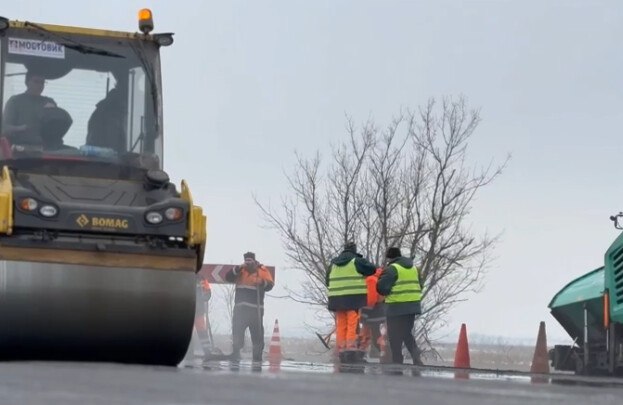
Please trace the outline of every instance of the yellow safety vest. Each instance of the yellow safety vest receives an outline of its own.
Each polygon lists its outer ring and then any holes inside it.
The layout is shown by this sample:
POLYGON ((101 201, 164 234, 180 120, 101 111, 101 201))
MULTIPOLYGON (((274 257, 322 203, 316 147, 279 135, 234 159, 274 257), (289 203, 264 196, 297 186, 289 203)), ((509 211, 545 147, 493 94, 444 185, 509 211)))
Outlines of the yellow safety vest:
POLYGON ((396 268, 398 276, 396 283, 392 288, 390 294, 384 299, 387 304, 399 303, 418 302, 422 300, 422 293, 417 268, 413 266, 409 268, 404 267, 395 263, 391 265, 396 268))
POLYGON ((352 260, 343 266, 332 265, 329 277, 328 296, 333 297, 351 295, 367 295, 367 286, 364 278, 361 274, 357 272, 355 264, 355 259, 352 260))

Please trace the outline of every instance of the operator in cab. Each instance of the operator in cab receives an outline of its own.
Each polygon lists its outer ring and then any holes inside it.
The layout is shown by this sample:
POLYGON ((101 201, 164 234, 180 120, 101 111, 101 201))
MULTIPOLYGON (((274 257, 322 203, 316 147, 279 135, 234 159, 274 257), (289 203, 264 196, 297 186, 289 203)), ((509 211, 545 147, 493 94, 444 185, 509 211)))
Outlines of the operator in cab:
POLYGON ((37 136, 40 124, 40 118, 44 108, 49 107, 56 107, 55 101, 51 98, 42 95, 45 85, 45 79, 40 73, 29 71, 25 75, 26 92, 10 97, 6 103, 3 118, 3 124, 2 133, 14 139, 25 140, 32 137, 37 136))

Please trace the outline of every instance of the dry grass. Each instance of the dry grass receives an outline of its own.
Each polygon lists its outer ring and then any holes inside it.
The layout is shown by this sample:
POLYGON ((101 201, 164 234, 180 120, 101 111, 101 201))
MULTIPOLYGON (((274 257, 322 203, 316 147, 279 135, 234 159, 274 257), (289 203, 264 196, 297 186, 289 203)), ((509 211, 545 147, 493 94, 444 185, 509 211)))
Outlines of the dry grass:
MULTIPOLYGON (((534 347, 500 343, 498 344, 470 344, 470 355, 471 365, 473 368, 496 369, 529 371, 534 351, 534 347)), ((449 366, 453 365, 456 348, 456 344, 449 344, 443 343, 437 345, 436 349, 440 355, 436 357, 428 354, 424 360, 426 364, 449 366)))

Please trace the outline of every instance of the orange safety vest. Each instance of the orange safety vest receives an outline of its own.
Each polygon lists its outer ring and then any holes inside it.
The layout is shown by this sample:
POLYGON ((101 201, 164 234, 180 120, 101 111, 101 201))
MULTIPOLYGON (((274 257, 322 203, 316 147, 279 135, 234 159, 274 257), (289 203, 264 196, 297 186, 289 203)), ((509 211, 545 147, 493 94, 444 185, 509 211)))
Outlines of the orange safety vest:
POLYGON ((263 308, 264 300, 264 292, 268 284, 271 288, 274 283, 271 274, 265 266, 259 265, 255 272, 249 272, 246 268, 242 268, 236 280, 235 307, 258 307, 263 308), (259 286, 263 283, 264 287, 259 286))
POLYGON ((373 308, 377 303, 383 302, 384 297, 377 292, 376 288, 379 276, 383 270, 380 268, 376 270, 375 274, 371 275, 366 278, 367 292, 367 307, 373 308))

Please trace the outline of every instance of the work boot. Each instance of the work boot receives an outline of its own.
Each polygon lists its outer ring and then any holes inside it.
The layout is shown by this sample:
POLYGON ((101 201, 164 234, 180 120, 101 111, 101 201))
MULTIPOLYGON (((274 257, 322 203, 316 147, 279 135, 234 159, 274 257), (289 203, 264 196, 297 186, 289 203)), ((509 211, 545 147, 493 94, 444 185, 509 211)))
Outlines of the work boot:
POLYGON ((365 358, 365 352, 362 350, 353 350, 352 354, 353 362, 354 363, 359 363, 357 364, 366 363, 365 358))
POLYGON ((356 361, 357 351, 353 350, 347 350, 341 353, 340 352, 341 362, 338 370, 342 373, 362 373, 365 369, 365 365, 356 361))
MULTIPOLYGON (((412 353, 412 359, 413 365, 419 367, 424 366, 424 364, 421 359, 419 352, 417 354, 416 352, 414 356, 412 353)), ((417 377, 421 376, 421 374, 420 370, 414 367, 412 368, 411 369, 411 374, 413 377, 417 377)))
POLYGON ((353 351, 351 350, 343 350, 343 351, 339 353, 340 361, 341 363, 345 364, 349 364, 353 362, 353 351))
POLYGON ((347 356, 346 351, 342 350, 343 351, 338 352, 338 356, 339 362, 340 364, 344 364, 347 363, 347 356))
POLYGON ((230 360, 239 362, 241 357, 240 354, 240 350, 234 350, 230 356, 230 360))
POLYGON ((240 365, 240 351, 238 350, 234 350, 231 355, 229 359, 230 361, 230 371, 239 371, 240 365))
POLYGON ((421 357, 419 351, 415 350, 414 353, 410 353, 412 358, 413 365, 419 366, 423 366, 424 365, 421 359, 421 357))

